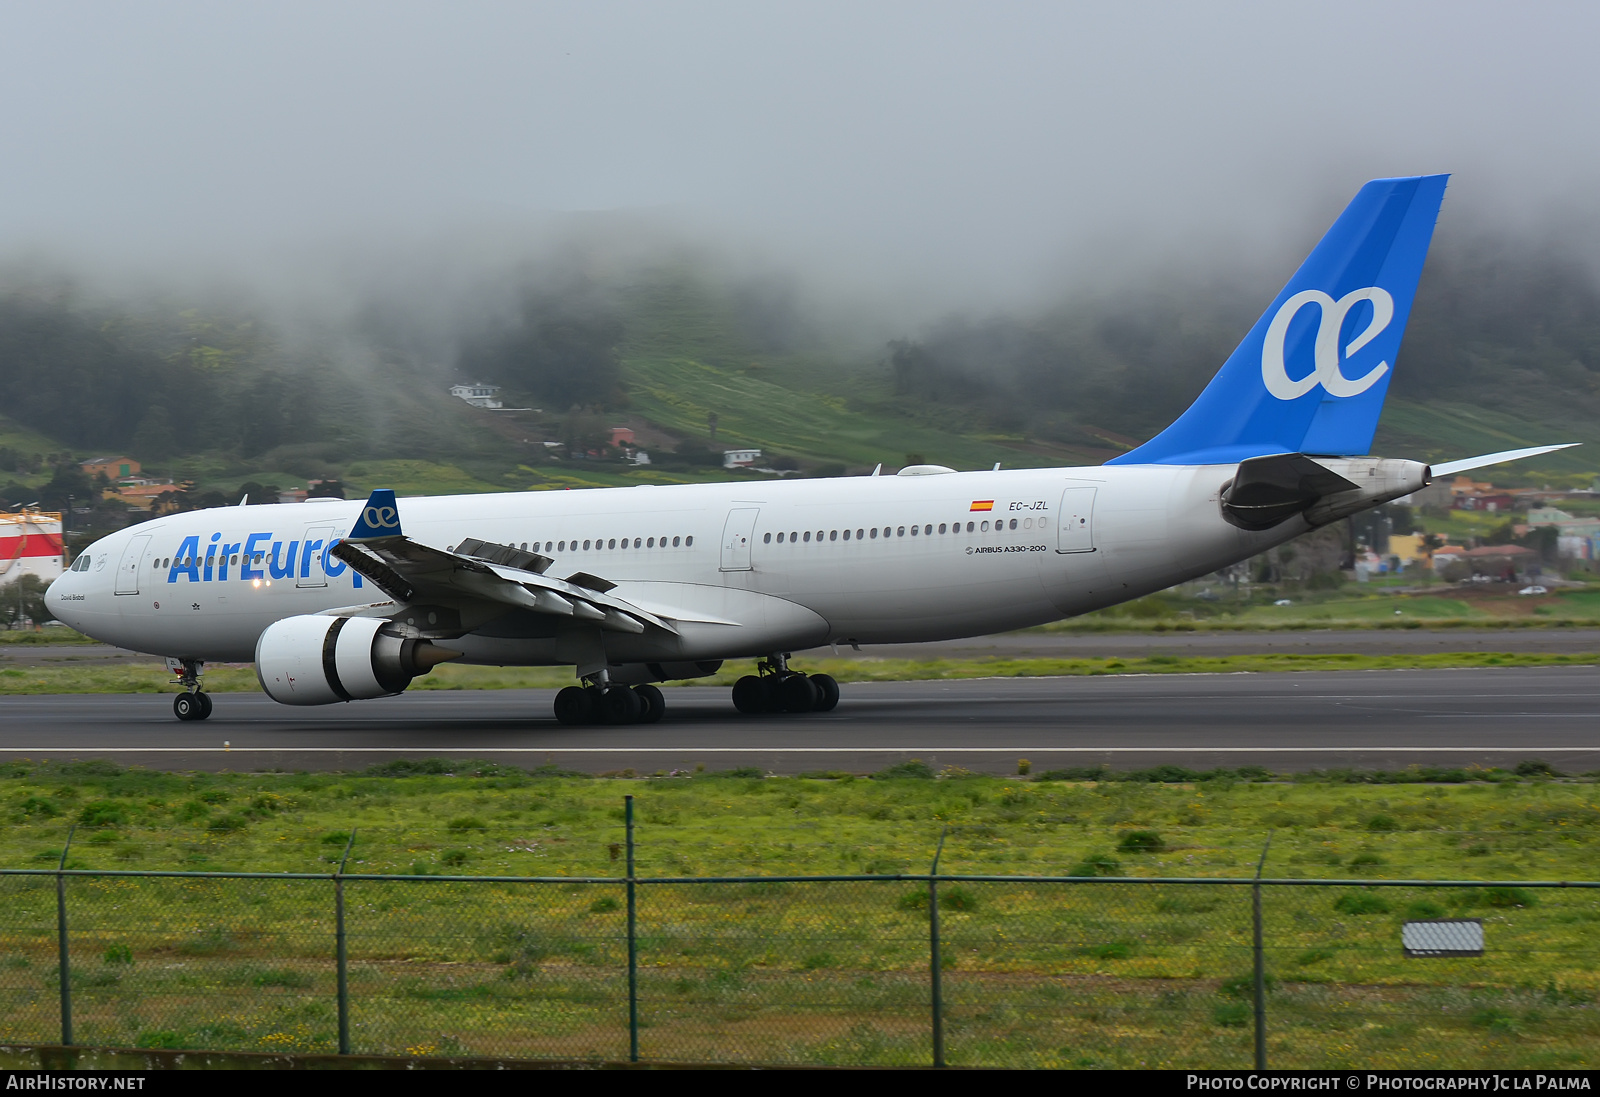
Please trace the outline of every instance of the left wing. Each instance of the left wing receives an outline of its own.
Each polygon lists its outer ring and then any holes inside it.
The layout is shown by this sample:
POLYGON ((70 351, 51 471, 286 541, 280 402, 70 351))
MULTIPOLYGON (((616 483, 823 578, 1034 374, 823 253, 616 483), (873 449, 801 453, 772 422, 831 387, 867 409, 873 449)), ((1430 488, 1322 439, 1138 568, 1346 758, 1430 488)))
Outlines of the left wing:
MULTIPOLYGON (((537 553, 469 538, 448 551, 410 540, 402 530, 392 489, 374 490, 350 535, 334 545, 330 552, 402 605, 440 606, 462 612, 462 618, 482 616, 482 611, 496 605, 591 622, 604 630, 638 634, 652 628, 675 634, 679 632, 671 620, 610 594, 615 584, 581 572, 562 580, 543 574, 553 561, 537 553)), ((422 635, 457 635, 470 630, 460 621, 429 621, 429 627, 416 626, 422 635)))

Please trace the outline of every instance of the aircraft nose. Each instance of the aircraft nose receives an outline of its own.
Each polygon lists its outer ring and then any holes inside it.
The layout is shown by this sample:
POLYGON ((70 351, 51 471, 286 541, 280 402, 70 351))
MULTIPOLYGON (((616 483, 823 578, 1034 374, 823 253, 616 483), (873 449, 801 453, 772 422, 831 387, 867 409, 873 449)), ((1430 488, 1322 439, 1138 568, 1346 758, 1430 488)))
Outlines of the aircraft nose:
POLYGON ((77 627, 75 608, 76 603, 66 598, 67 588, 70 584, 69 580, 70 572, 59 577, 48 586, 45 594, 46 604, 50 616, 72 627, 77 627))

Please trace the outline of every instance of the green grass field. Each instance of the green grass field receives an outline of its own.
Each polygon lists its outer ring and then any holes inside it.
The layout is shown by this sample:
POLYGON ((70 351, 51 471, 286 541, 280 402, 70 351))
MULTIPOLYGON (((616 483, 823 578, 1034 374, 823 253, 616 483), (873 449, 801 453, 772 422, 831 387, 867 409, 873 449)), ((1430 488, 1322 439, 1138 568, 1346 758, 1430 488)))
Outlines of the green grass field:
MULTIPOLYGON (((834 1064, 927 1062, 927 887, 889 877, 927 871, 942 832, 944 875, 1074 874, 1107 877, 1102 883, 945 882, 940 895, 949 1058, 954 1065, 1249 1066, 1249 888, 1117 881, 1115 877, 1249 877, 1271 833, 1265 876, 1307 879, 1548 879, 1592 877, 1600 806, 1595 783, 1477 771, 1435 775, 1455 784, 1349 784, 1330 777, 1281 782, 1224 775, 1198 782, 1008 780, 902 765, 880 779, 689 774, 646 780, 572 778, 469 763, 397 764, 375 774, 158 774, 106 764, 0 766, 0 865, 54 867, 69 823, 78 825, 67 863, 77 868, 329 871, 355 831, 347 896, 355 1050, 389 1054, 523 1055, 615 1059, 625 1056, 624 891, 618 883, 470 884, 436 874, 614 877, 622 871, 622 796, 636 796, 639 871, 643 876, 837 874, 876 876, 859 882, 654 883, 640 887, 641 1049, 647 1058, 834 1064), (362 881, 381 872, 416 876, 412 881, 362 881)), ((1263 899, 1269 975, 1269 1061, 1276 1066, 1586 1066, 1600 1049, 1600 954, 1595 891, 1361 886, 1269 886, 1263 899), (1401 920, 1445 916, 1482 918, 1491 951, 1482 959, 1407 961, 1396 945, 1401 920)), ((86 1044, 324 1052, 333 1046, 332 885, 325 881, 118 878, 69 880, 77 1038, 86 1044)), ((55 1024, 54 881, 49 877, 0 879, 0 1034, 10 1043, 47 1041, 55 1024)))

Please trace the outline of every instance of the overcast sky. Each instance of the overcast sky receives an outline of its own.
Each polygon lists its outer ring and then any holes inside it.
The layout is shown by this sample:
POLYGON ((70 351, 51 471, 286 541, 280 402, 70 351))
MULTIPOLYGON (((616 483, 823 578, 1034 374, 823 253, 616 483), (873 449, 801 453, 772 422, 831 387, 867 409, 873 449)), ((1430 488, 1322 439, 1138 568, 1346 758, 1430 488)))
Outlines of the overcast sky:
POLYGON ((166 265, 194 254, 249 265, 268 253, 331 241, 417 239, 583 211, 640 211, 675 218, 748 248, 913 288, 926 282, 975 293, 1020 291, 1111 247, 1149 254, 1183 241, 1238 241, 1241 249, 1303 248, 1367 177, 1437 171, 1456 172, 1446 214, 1511 227, 1600 204, 1600 82, 1594 71, 1600 5, 1589 3, 1112 3, 607 3, 69 2, 0 2, 0 249, 166 265))

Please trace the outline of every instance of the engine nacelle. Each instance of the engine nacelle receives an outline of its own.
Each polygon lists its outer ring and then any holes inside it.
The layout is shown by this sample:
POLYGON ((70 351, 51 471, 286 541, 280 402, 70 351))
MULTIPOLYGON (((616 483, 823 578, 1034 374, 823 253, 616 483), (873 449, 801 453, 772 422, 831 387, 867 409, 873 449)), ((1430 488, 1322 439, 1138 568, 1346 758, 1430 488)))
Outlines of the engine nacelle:
POLYGON ((389 623, 383 619, 302 615, 282 619, 269 626, 259 637, 256 648, 256 671, 264 691, 277 702, 293 705, 316 705, 393 695, 402 692, 415 677, 461 654, 438 647, 426 640, 404 638, 384 632, 389 623))

